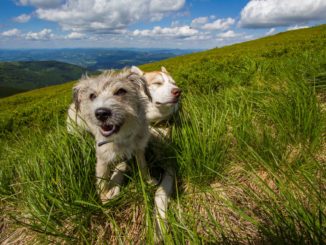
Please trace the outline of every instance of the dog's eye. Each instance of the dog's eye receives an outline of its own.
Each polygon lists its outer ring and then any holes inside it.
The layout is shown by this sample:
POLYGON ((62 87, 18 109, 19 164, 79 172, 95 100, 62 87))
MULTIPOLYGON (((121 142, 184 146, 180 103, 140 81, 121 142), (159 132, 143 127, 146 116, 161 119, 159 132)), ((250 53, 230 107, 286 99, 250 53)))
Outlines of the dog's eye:
POLYGON ((115 95, 120 96, 126 94, 127 92, 125 89, 121 88, 117 90, 114 94, 115 95))
POLYGON ((162 82, 154 82, 153 85, 158 85, 159 86, 163 84, 162 82))
POLYGON ((95 93, 91 93, 89 96, 89 99, 92 100, 93 100, 97 97, 95 93))

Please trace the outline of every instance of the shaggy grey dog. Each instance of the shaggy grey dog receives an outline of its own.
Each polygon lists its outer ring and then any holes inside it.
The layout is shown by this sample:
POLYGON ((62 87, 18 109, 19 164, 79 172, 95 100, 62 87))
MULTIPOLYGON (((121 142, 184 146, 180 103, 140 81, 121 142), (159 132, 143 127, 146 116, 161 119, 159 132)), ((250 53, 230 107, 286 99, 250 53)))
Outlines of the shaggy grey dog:
POLYGON ((121 179, 127 165, 125 161, 129 159, 134 155, 142 175, 149 182, 156 182, 150 178, 148 171, 144 153, 149 137, 149 126, 146 118, 144 98, 140 91, 147 91, 144 87, 144 80, 138 75, 128 70, 124 70, 120 72, 107 71, 100 75, 95 77, 83 77, 73 89, 74 93, 74 106, 80 120, 94 136, 96 141, 96 174, 99 193, 102 201, 104 202, 116 196, 120 191, 121 179))
MULTIPOLYGON (((75 103, 71 104, 68 110, 67 125, 68 132, 73 134, 81 130, 85 130, 93 134, 98 141, 97 150, 98 159, 97 172, 99 187, 101 190, 101 198, 103 202, 116 196, 120 191, 120 187, 123 183, 124 175, 128 168, 127 162, 117 160, 115 156, 116 152, 121 151, 128 153, 128 144, 135 148, 135 141, 126 140, 124 145, 115 143, 108 149, 102 147, 101 145, 108 142, 106 135, 110 138, 119 137, 121 142, 125 134, 120 134, 115 136, 117 128, 120 132, 119 116, 120 112, 115 115, 116 118, 110 118, 101 130, 96 129, 89 119, 95 116, 91 112, 95 108, 88 108, 95 103, 89 102, 98 99, 98 93, 102 92, 105 93, 102 88, 106 88, 107 78, 113 79, 116 78, 120 79, 126 77, 137 85, 138 95, 133 97, 136 103, 140 103, 141 107, 139 113, 142 115, 135 121, 142 122, 142 125, 147 125, 147 129, 143 128, 139 131, 143 133, 143 138, 139 139, 141 151, 138 149, 132 150, 140 164, 140 168, 143 176, 147 178, 147 182, 153 184, 157 184, 156 180, 149 177, 143 152, 148 140, 148 131, 149 129, 152 140, 167 141, 171 132, 171 128, 160 122, 167 120, 178 110, 181 95, 181 91, 176 85, 174 80, 164 67, 160 71, 144 72, 137 67, 133 66, 130 70, 125 70, 121 73, 115 73, 112 71, 108 71, 97 78, 90 78, 86 77, 79 82, 89 87, 85 99, 85 106, 83 109, 78 99, 79 93, 78 84, 76 87, 75 103), (102 176, 109 176, 109 170, 104 161, 116 162, 118 164, 106 164, 115 167, 108 183, 100 179, 106 179, 102 176), (144 105, 145 107, 146 119, 153 125, 148 127, 144 118, 144 105), (107 155, 111 155, 112 159, 106 159, 107 155), (98 92, 93 93, 94 89, 98 92), (88 115, 90 111, 92 115, 88 115), (105 151, 105 154, 100 152, 105 151)), ((174 168, 170 166, 166 169, 163 177, 155 193, 155 219, 156 241, 161 241, 167 229, 166 224, 166 216, 169 199, 173 191, 175 174, 174 168)), ((126 106, 122 104, 121 111, 126 106)), ((127 131, 134 128, 130 126, 127 131)), ((129 151, 129 156, 133 153, 129 151)), ((122 159, 119 155, 117 159, 122 159)), ((114 92, 114 88, 110 93, 114 92)), ((132 121, 128 123, 132 125, 132 121)))

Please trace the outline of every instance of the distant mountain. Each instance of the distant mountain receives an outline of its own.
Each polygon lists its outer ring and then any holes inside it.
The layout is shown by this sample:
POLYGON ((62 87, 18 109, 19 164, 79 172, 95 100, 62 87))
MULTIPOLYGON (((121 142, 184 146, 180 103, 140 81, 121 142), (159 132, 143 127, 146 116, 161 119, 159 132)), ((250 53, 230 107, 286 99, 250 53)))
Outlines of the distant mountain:
POLYGON ((127 66, 145 64, 177 56, 194 52, 195 50, 165 49, 53 49, 55 50, 47 49, 42 49, 38 50, 0 50, 0 61, 42 61, 53 60, 78 65, 87 68, 88 70, 109 69, 113 68, 118 69, 127 66))
POLYGON ((5 97, 19 93, 24 92, 27 90, 18 89, 9 87, 6 87, 0 86, 0 98, 5 97))
POLYGON ((78 66, 61 62, 53 61, 26 61, 24 62, 0 62, 0 97, 5 97, 17 93, 47 86, 52 85, 60 84, 80 78, 83 73, 85 73, 86 69, 78 66))
POLYGON ((119 69, 126 66, 139 65, 173 57, 194 52, 194 50, 164 49, 35 49, 31 50, 0 50, 0 98, 21 92, 37 88, 58 84, 77 79, 87 70, 91 72, 104 69, 119 69))

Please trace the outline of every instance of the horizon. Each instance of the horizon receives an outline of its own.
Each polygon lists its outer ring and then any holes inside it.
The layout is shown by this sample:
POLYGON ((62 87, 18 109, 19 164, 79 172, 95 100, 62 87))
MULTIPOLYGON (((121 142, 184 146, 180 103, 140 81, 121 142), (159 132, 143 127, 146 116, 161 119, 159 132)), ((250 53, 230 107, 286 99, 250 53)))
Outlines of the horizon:
POLYGON ((285 1, 277 0, 253 1, 241 0, 232 0, 225 2, 210 0, 139 0, 135 1, 123 0, 90 0, 86 2, 81 0, 3 0, 0 4, 0 49, 6 50, 35 49, 52 49, 97 48, 108 49, 112 48, 123 49, 138 48, 194 50, 205 50, 243 42, 286 31, 310 27, 326 23, 326 1, 303 0, 299 3, 294 0, 285 1))
POLYGON ((68 49, 66 50, 81 49, 92 49, 96 50, 97 49, 116 50, 129 50, 133 49, 138 50, 173 50, 188 51, 186 50, 193 51, 204 51, 208 49, 203 49, 179 48, 161 48, 151 47, 147 48, 145 47, 141 48, 135 47, 72 47, 52 48, 51 47, 45 48, 4 48, 0 47, 0 51, 17 51, 26 50, 24 51, 33 50, 61 50, 68 49))

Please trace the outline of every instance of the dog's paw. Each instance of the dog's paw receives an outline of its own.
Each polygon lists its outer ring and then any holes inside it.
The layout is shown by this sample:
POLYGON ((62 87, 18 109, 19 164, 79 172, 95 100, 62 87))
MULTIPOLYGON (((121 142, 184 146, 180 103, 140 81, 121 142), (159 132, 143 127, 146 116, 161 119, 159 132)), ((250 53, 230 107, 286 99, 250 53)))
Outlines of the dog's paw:
POLYGON ((115 186, 111 188, 106 192, 105 193, 101 193, 101 199, 102 203, 105 203, 114 198, 120 193, 120 186, 115 186))
POLYGON ((160 182, 156 179, 157 178, 149 177, 147 181, 146 180, 147 184, 154 186, 158 185, 159 183, 160 182))

